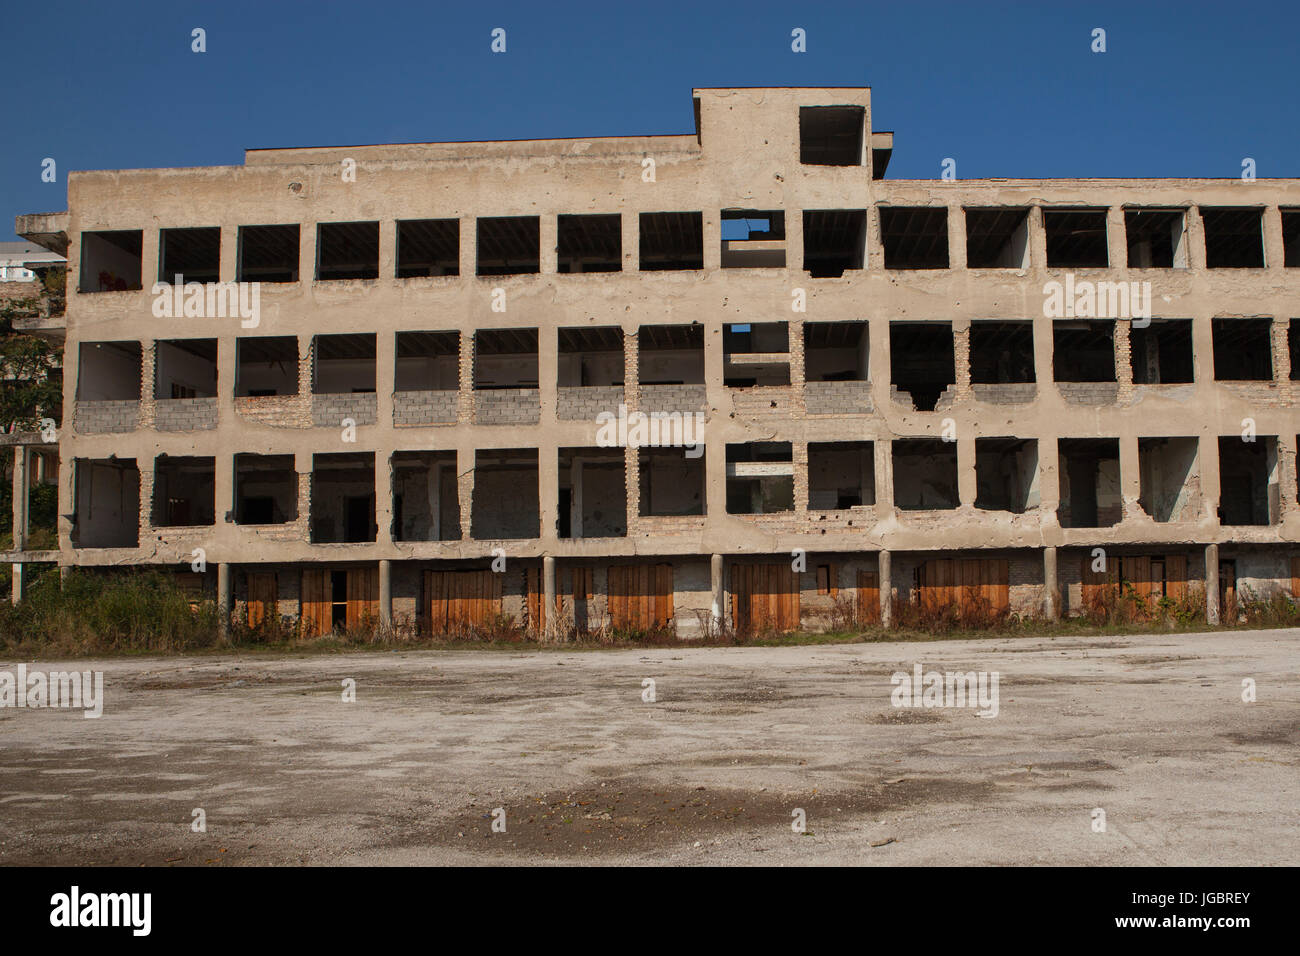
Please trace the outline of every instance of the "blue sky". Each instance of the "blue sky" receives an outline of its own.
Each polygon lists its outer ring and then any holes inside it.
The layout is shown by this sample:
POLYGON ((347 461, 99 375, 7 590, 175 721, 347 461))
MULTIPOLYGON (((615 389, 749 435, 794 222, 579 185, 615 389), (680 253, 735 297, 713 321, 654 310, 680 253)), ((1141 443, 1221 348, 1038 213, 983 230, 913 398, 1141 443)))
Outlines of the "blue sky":
POLYGON ((0 237, 9 238, 14 214, 66 209, 66 172, 75 169, 239 164, 244 147, 678 133, 693 129, 690 89, 711 86, 872 86, 874 127, 896 132, 890 178, 937 178, 943 157, 956 158, 958 177, 1234 177, 1251 156, 1261 177, 1300 177, 1300 137, 1295 70, 1300 57, 1300 4, 1285 2, 974 3, 970 2, 649 2, 554 3, 334 2, 65 2, 45 0, 15 8, 0 40, 7 111, 0 161, 0 237), (792 53, 790 33, 797 26, 807 32, 807 53, 792 53), (206 29, 207 53, 190 52, 190 30, 206 29), (494 27, 508 31, 505 55, 488 49, 494 27), (41 183, 43 158, 58 162, 58 183, 41 183), (1106 29, 1107 53, 1091 53, 1091 30, 1106 29))

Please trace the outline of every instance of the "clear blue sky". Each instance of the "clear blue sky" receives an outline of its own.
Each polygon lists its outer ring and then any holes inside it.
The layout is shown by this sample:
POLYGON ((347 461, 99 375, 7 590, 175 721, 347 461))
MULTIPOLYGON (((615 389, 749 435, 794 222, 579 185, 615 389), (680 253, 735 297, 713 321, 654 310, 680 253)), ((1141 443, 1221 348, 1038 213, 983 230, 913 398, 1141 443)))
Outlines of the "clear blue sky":
POLYGON ((11 6, 0 45, 5 69, 4 147, 0 153, 0 237, 9 238, 14 214, 65 209, 68 170, 239 164, 244 147, 678 133, 692 131, 692 86, 872 86, 874 126, 897 134, 890 178, 937 178, 943 157, 955 157, 958 177, 1234 177, 1246 155, 1256 159, 1259 177, 1300 177, 1297 65, 1300 60, 1300 4, 1293 2, 1020 2, 677 2, 613 0, 597 3, 314 2, 265 1, 40 2, 11 6), (797 26, 807 31, 807 53, 792 53, 790 33, 797 26), (507 53, 490 52, 490 31, 507 29, 507 53), (41 183, 41 160, 58 161, 58 183, 41 183), (190 30, 207 30, 207 53, 191 53, 190 30), (1107 53, 1090 52, 1092 28, 1107 30, 1107 53))

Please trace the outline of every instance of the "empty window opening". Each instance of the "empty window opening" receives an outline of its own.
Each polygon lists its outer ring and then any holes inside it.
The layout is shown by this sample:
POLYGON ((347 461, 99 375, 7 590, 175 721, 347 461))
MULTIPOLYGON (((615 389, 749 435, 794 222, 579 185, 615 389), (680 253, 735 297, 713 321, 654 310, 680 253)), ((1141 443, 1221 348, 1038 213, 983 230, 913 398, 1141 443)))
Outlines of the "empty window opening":
POLYGON ((1127 248, 1127 263, 1129 268, 1187 268, 1186 214, 1184 210, 1126 208, 1124 212, 1127 248))
POLYGON ((704 515, 706 511, 705 472, 705 453, 691 458, 686 448, 641 446, 638 450, 639 488, 639 515, 643 517, 704 515))
POLYGON ((1201 207, 1200 212, 1204 226, 1207 268, 1263 268, 1265 264, 1263 240, 1262 209, 1246 207, 1201 207))
POLYGON ((434 220, 399 220, 396 224, 396 278, 459 276, 459 219, 438 219, 434 220))
POLYGON ((141 344, 137 341, 116 342, 81 342, 79 348, 79 365, 76 396, 78 401, 138 401, 141 397, 141 344))
POLYGON ((160 454, 155 461, 155 466, 151 524, 157 527, 197 526, 213 525, 215 521, 215 457, 174 457, 160 454))
POLYGON ((858 106, 823 106, 819 107, 799 107, 800 163, 807 165, 844 166, 862 166, 864 157, 863 148, 865 132, 865 108, 858 106))
POLYGON ((1284 208, 1280 210, 1284 255, 1284 267, 1291 268, 1300 267, 1300 209, 1288 209, 1284 208))
POLYGON ((874 506, 875 500, 874 443, 869 442, 839 442, 809 443, 807 447, 808 461, 808 509, 813 510, 845 510, 856 507, 874 506))
POLYGON ((471 512, 471 537, 478 540, 532 539, 540 536, 540 522, 538 449, 477 449, 476 453, 471 512))
POLYGON ((1272 355, 1272 320, 1265 318, 1214 318, 1212 322, 1215 379, 1219 381, 1269 381, 1273 378, 1272 355))
POLYGON ((721 211, 721 268, 784 268, 786 262, 785 239, 785 213, 778 210, 760 210, 729 209, 721 211))
POLYGON ((341 222, 337 223, 319 223, 317 229, 317 280, 377 279, 379 272, 379 222, 341 222))
POLYGON ((1068 320, 1053 322, 1053 376, 1055 382, 1115 382, 1114 321, 1082 321, 1068 320))
POLYGON ((658 385, 705 384, 705 351, 703 326, 697 323, 687 325, 643 325, 638 329, 639 380, 641 385, 658 385))
POLYGON ((782 386, 790 384, 789 363, 789 340, 788 323, 783 322, 725 324, 723 331, 724 361, 724 382, 727 387, 782 386))
POLYGON ((764 514, 793 511, 794 507, 792 445, 788 442, 757 442, 726 445, 726 511, 731 514, 764 514))
POLYGON ((405 451, 394 453, 391 458, 392 492, 392 536, 395 541, 448 541, 461 539, 456 451, 405 451))
POLYGON ((623 448, 562 448, 558 450, 558 477, 557 536, 566 539, 622 537, 627 533, 625 457, 623 448))
POLYGON ((1290 357, 1290 380, 1300 380, 1300 319, 1291 319, 1288 325, 1288 349, 1290 357))
POLYGON ((954 442, 926 438, 922 439, 896 439, 892 443, 894 505, 901 510, 953 510, 959 507, 957 447, 954 442))
POLYGON ((807 210, 803 211, 804 247, 803 269, 814 278, 839 277, 847 270, 861 270, 864 266, 866 239, 866 210, 807 210))
POLYGON ((376 334, 347 333, 316 336, 313 343, 314 355, 312 390, 314 394, 373 393, 376 389, 376 334))
POLYGON ((455 390, 459 389, 459 333, 454 331, 413 331, 396 333, 395 380, 395 391, 432 391, 455 390))
POLYGON ((1140 506, 1147 515, 1157 522, 1166 522, 1199 519, 1201 507, 1198 455, 1198 442, 1195 437, 1139 438, 1140 506))
POLYGON ((1227 526, 1276 524, 1280 518, 1280 486, 1278 462, 1278 444, 1276 436, 1256 436, 1254 441, 1246 441, 1240 435, 1218 437, 1220 492, 1218 515, 1220 523, 1227 526))
POLYGON ((558 272, 565 274, 599 272, 617 272, 622 270, 621 216, 617 214, 597 215, 558 215, 557 220, 557 234, 558 272))
POLYGON ((557 367, 559 387, 597 387, 622 386, 624 379, 623 333, 619 327, 597 327, 593 328, 559 328, 558 333, 558 348, 557 367))
POLYGON ((296 282, 299 278, 300 250, 300 225, 296 224, 278 225, 240 226, 238 232, 239 263, 237 273, 238 281, 275 283, 296 282))
POLYGON ((1040 503, 1040 493, 1037 440, 1009 437, 977 438, 975 443, 976 465, 976 509, 1001 511, 1019 514, 1038 507, 1040 503))
POLYGON ((178 284, 190 282, 213 283, 219 281, 220 227, 204 227, 200 228, 166 228, 160 230, 159 251, 159 281, 178 284))
POLYGON ((490 217, 477 219, 477 275, 492 276, 539 273, 540 269, 540 233, 539 216, 521 216, 517 217, 490 217))
POLYGON ((1059 493, 1058 520, 1063 528, 1092 528, 1113 526, 1122 520, 1122 500, 1120 478, 1119 439, 1098 438, 1094 439, 1059 439, 1058 444, 1060 486, 1059 493))
POLYGON ((178 340, 160 340, 155 343, 155 376, 153 397, 159 401, 215 397, 217 393, 217 339, 182 339, 178 340))
POLYGON ((854 381, 869 381, 870 344, 867 321, 846 321, 842 322, 805 322, 803 328, 804 344, 805 380, 809 382, 854 381))
POLYGON ((299 389, 299 371, 298 340, 291 336, 271 337, 241 337, 236 340, 236 384, 235 395, 242 397, 255 396, 296 395, 299 389))
POLYGON ((85 232, 81 234, 80 276, 78 290, 85 293, 138 290, 142 289, 142 230, 119 230, 113 231, 85 232))
POLYGON ((234 461, 235 483, 235 522, 242 525, 261 525, 290 523, 298 518, 298 479, 293 455, 236 454, 234 461))
POLYGON ((977 320, 971 323, 969 335, 969 347, 971 378, 972 384, 998 384, 1031 383, 1036 382, 1033 346, 1033 322, 1006 322, 977 320))
POLYGON ((701 212, 662 212, 658 213, 641 213, 639 220, 639 267, 641 271, 682 270, 698 270, 703 268, 703 233, 701 212))
POLYGON ((1144 328, 1134 326, 1130 327, 1130 347, 1133 383, 1138 384, 1182 384, 1194 382, 1192 332, 1192 320, 1169 319, 1165 320, 1152 319, 1150 325, 1144 328))
POLYGON ((919 411, 934 411, 945 392, 955 384, 955 349, 951 324, 946 322, 912 323, 897 323, 890 324, 890 351, 891 383, 899 392, 908 394, 915 409, 919 411))
POLYGON ((76 459, 74 475, 75 489, 75 510, 72 535, 73 546, 79 548, 134 548, 138 546, 140 477, 135 459, 76 459))
POLYGON ((1027 269, 1029 265, 1029 210, 1025 208, 966 208, 965 212, 968 268, 1000 268, 1027 269))
POLYGON ((474 371, 474 388, 478 390, 538 388, 538 331, 533 329, 479 330, 475 332, 474 371))
POLYGON ((353 543, 374 542, 377 531, 375 516, 375 454, 371 452, 350 452, 346 453, 318 453, 313 456, 310 507, 310 543, 353 543))
POLYGON ((1043 218, 1046 241, 1047 267, 1067 269, 1078 268, 1106 268, 1109 264, 1107 237, 1107 210, 1103 208, 1080 208, 1076 209, 1043 209, 1043 218))
POLYGON ((944 207, 881 207, 879 211, 881 234, 886 269, 946 269, 949 265, 948 240, 948 210, 944 207))

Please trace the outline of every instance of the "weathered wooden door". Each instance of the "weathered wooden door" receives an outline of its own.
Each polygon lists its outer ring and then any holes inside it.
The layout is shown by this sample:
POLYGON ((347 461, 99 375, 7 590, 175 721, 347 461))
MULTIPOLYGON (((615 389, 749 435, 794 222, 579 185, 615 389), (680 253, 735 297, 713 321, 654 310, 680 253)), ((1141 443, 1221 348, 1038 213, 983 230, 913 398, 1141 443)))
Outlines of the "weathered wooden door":
POLYGON ((304 635, 309 636, 329 634, 333 629, 332 618, 332 599, 331 576, 328 570, 309 569, 302 572, 301 593, 301 611, 300 620, 304 635))
POLYGON ((918 577, 919 599, 922 610, 937 612, 954 605, 960 613, 969 613, 981 608, 994 612, 1009 611, 1009 563, 1006 559, 973 558, 969 559, 938 559, 924 562, 920 567, 918 577))
POLYGON ((670 564, 611 565, 607 571, 608 611, 612 626, 617 629, 647 631, 670 626, 673 619, 673 570, 670 564))
POLYGON ((278 598, 277 577, 274 572, 248 572, 247 577, 247 622, 250 629, 257 629, 267 621, 274 623, 279 619, 277 606, 278 598))
POLYGON ((857 616, 860 623, 875 624, 879 623, 881 614, 879 581, 877 570, 859 570, 857 576, 857 616))
POLYGON ((464 571, 425 571, 424 576, 425 614, 433 634, 462 632, 489 624, 501 613, 501 574, 486 570, 464 571))
POLYGON ((354 568, 348 570, 346 576, 346 625, 348 629, 377 625, 379 616, 378 568, 354 568))
POLYGON ((800 595, 798 575, 788 563, 775 564, 735 564, 731 569, 732 619, 737 630, 743 632, 771 630, 788 631, 798 629, 800 622, 800 595))

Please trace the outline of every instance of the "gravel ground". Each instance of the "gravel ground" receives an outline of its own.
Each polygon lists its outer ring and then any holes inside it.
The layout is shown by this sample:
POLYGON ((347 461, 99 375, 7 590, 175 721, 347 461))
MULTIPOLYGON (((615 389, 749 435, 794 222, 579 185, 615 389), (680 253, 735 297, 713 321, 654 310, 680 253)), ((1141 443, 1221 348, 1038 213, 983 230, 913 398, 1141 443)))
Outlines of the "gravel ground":
POLYGON ((29 670, 103 670, 106 700, 100 720, 69 710, 0 708, 0 864, 153 865, 594 863, 599 864, 1036 864, 1297 864, 1300 795, 1300 630, 1226 633, 758 648, 386 652, 301 656, 242 655, 27 663, 29 670), (899 708, 891 705, 891 673, 932 670, 998 672, 999 714, 981 718, 974 708, 899 708), (1244 678, 1256 681, 1258 700, 1242 702, 1244 678), (204 810, 207 832, 192 832, 193 809, 204 810), (356 702, 343 702, 343 680, 354 679, 356 702), (504 810, 505 833, 492 830, 496 808, 504 810), (643 701, 645 678, 654 680, 654 702, 643 701), (792 830, 796 809, 806 817, 806 832, 792 830), (1097 809, 1105 813, 1105 832, 1093 830, 1097 809))

